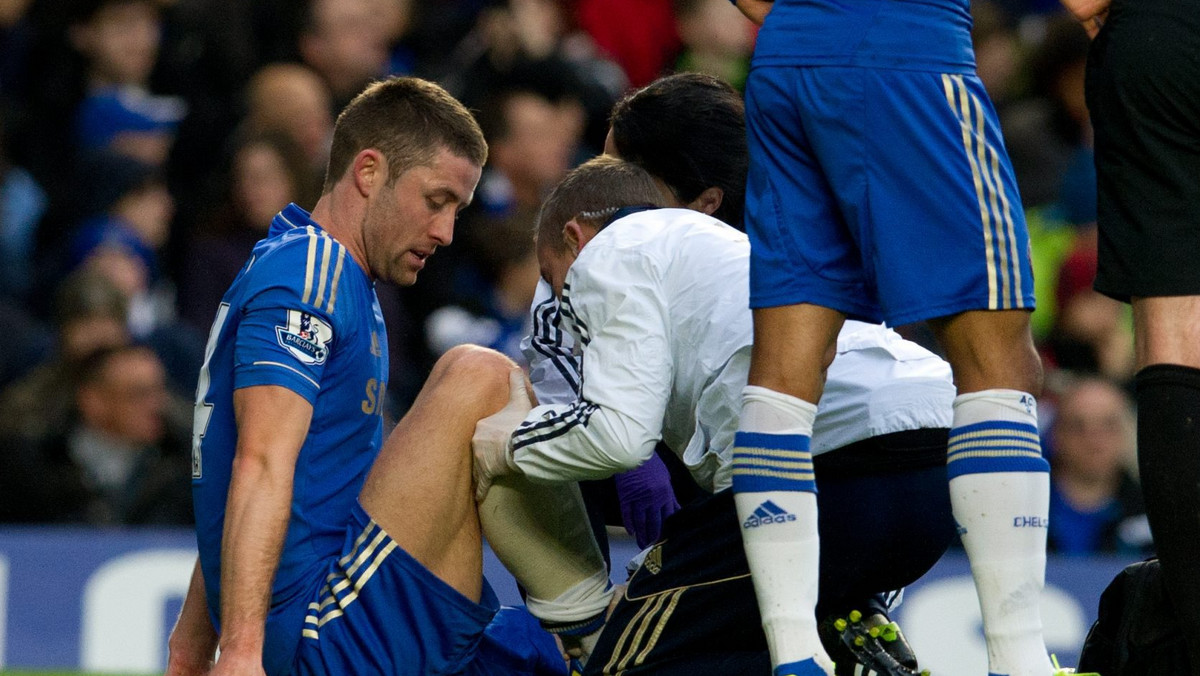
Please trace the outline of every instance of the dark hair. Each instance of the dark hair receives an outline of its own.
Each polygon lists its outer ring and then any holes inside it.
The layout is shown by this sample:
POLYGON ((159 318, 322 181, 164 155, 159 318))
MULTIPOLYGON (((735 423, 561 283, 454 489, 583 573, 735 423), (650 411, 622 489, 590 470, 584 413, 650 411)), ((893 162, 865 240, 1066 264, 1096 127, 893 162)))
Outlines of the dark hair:
POLYGON ((157 12, 161 13, 160 5, 154 0, 75 0, 67 4, 69 23, 76 25, 86 23, 90 21, 103 9, 109 6, 121 5, 138 4, 150 6, 157 12))
POLYGON ((592 159, 569 172, 547 197, 538 215, 536 230, 538 245, 551 247, 557 252, 567 248, 562 233, 563 226, 573 218, 598 228, 620 208, 632 206, 662 206, 662 196, 651 175, 637 165, 612 157, 603 155, 592 159))
POLYGON ((122 345, 103 347, 96 350, 88 355, 80 362, 75 371, 73 380, 77 387, 91 386, 101 382, 107 377, 107 369, 114 360, 132 354, 140 354, 152 357, 155 361, 159 361, 157 355, 147 346, 136 343, 122 345))
POLYGON ((513 100, 523 96, 535 98, 555 106, 572 101, 582 103, 581 90, 583 86, 570 66, 559 59, 551 57, 534 61, 518 60, 509 71, 499 78, 488 82, 486 92, 481 98, 476 115, 486 139, 493 143, 506 137, 511 132, 508 106, 513 100))
POLYGON ((531 223, 536 222, 537 214, 528 209, 518 208, 511 212, 503 214, 479 213, 467 221, 468 227, 463 228, 466 251, 483 277, 491 284, 495 284, 507 268, 521 263, 534 252, 534 244, 529 235, 531 223))
POLYGON ((477 117, 481 130, 489 144, 495 144, 504 140, 508 137, 512 130, 509 118, 510 113, 509 104, 523 96, 536 98, 550 102, 539 93, 528 90, 511 88, 499 90, 490 94, 478 109, 477 117))
POLYGON ((642 167, 664 182, 681 202, 690 203, 709 187, 719 187, 724 194, 721 204, 713 216, 741 229, 744 208, 748 155, 745 132, 744 108, 741 97, 730 85, 713 76, 697 73, 682 73, 662 78, 622 99, 614 106, 610 122, 614 144, 621 157, 642 167))
POLYGON ((364 149, 373 148, 381 152, 388 162, 388 185, 392 185, 405 170, 429 163, 438 150, 443 147, 479 166, 485 163, 487 156, 487 145, 476 121, 465 107, 437 84, 414 77, 395 77, 373 83, 351 101, 337 118, 323 190, 327 194, 345 173, 356 155, 364 149))

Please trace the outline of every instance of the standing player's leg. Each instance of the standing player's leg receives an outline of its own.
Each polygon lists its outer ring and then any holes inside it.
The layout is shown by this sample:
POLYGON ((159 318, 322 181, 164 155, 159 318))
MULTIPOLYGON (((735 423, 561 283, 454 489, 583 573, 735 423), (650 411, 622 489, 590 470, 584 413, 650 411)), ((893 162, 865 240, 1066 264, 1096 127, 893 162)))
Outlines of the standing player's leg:
POLYGON ((756 67, 747 82, 746 115, 749 162, 745 219, 751 244, 750 283, 755 330, 749 385, 744 392, 739 431, 734 444, 732 485, 746 552, 776 674, 832 674, 829 658, 820 642, 815 615, 819 572, 819 549, 816 490, 809 443, 825 374, 844 315, 830 307, 870 317, 879 309, 862 281, 860 253, 848 234, 822 165, 814 158, 806 123, 797 112, 803 69, 756 67))
POLYGON ((815 611, 818 597, 820 556, 816 486, 809 444, 826 370, 833 359, 831 351, 844 317, 840 313, 814 305, 794 305, 754 310, 754 341, 748 385, 743 392, 741 416, 733 454, 733 493, 745 548, 775 674, 820 674, 832 665, 819 640, 815 611))
POLYGON ((1022 310, 990 312, 976 311, 930 322, 952 365, 959 391, 955 401, 947 464, 953 512, 970 562, 981 606, 991 674, 1043 676, 1052 672, 1044 644, 1039 605, 1044 578, 1049 495, 1048 464, 1041 456, 1035 398, 1041 389, 1041 366, 1030 336, 1028 313, 1022 310))
MULTIPOLYGON (((1049 479, 1038 436, 1035 397, 1041 389, 1041 366, 1030 336, 1029 313, 1034 307, 1027 231, 1013 172, 1007 157, 996 116, 979 79, 971 74, 868 69, 845 70, 824 77, 828 88, 847 78, 862 87, 861 100, 871 105, 843 111, 844 117, 863 119, 863 136, 875 140, 864 160, 870 180, 858 195, 852 182, 841 199, 859 206, 858 230, 885 317, 894 326, 929 319, 952 366, 957 387, 947 463, 953 513, 962 530, 981 605, 991 673, 1006 676, 1046 676, 1054 672, 1044 644, 1039 602, 1044 576, 1049 479)), ((839 165, 837 146, 826 146, 821 160, 839 165)), ((838 167, 835 171, 850 172, 858 167, 838 167)))

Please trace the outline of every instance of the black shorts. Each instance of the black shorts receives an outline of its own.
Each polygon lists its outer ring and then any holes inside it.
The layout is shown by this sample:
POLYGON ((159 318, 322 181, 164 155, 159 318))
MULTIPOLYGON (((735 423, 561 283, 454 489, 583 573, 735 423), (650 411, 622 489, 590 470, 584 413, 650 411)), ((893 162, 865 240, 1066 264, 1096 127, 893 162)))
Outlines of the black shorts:
MULTIPOLYGON (((707 674, 771 674, 771 664, 744 549, 732 491, 727 490, 686 505, 666 521, 662 540, 653 548, 633 576, 587 664, 585 674, 654 674, 660 676, 707 674)), ((818 456, 815 460, 821 548, 819 616, 881 609, 879 595, 907 586, 929 570, 947 549, 955 534, 945 466, 947 430, 922 430, 886 435, 818 456), (886 469, 880 459, 887 454, 894 461, 886 469)))
POLYGON ((1124 302, 1133 297, 1200 295, 1200 106, 1200 0, 1114 0, 1104 26, 1091 47, 1086 74, 1086 95, 1094 128, 1098 182, 1099 263, 1095 289, 1124 302))

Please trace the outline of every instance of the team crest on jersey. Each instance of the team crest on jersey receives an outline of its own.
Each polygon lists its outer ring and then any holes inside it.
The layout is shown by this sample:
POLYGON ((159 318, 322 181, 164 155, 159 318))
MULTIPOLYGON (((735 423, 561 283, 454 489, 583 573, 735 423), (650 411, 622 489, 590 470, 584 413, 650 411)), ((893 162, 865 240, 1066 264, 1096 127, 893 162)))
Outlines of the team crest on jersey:
POLYGON ((663 566, 662 561, 662 549, 661 544, 656 544, 647 554, 643 562, 643 566, 647 571, 653 575, 657 574, 661 571, 663 566))
POLYGON ((329 347, 334 338, 332 328, 319 318, 303 310, 287 310, 287 325, 276 327, 278 342, 303 364, 315 365, 324 363, 328 357, 329 347))

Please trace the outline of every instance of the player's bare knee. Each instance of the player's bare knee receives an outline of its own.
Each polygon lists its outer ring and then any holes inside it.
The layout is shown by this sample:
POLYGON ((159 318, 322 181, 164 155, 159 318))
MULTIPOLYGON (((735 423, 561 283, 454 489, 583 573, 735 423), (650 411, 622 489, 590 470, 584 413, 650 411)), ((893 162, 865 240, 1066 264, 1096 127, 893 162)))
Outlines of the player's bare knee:
POLYGON ((443 387, 452 387, 460 391, 459 397, 477 397, 481 400, 489 402, 493 400, 501 404, 508 399, 509 375, 513 369, 519 368, 515 362, 497 351, 476 345, 458 345, 443 354, 436 364, 430 377, 430 382, 436 382, 443 387))
POLYGON ((1039 395, 1042 389, 1043 371, 1040 357, 1033 342, 1029 326, 1028 312, 1023 311, 977 311, 932 321, 930 325, 944 350, 953 370, 956 383, 960 393, 997 388, 1012 389, 1039 395))

